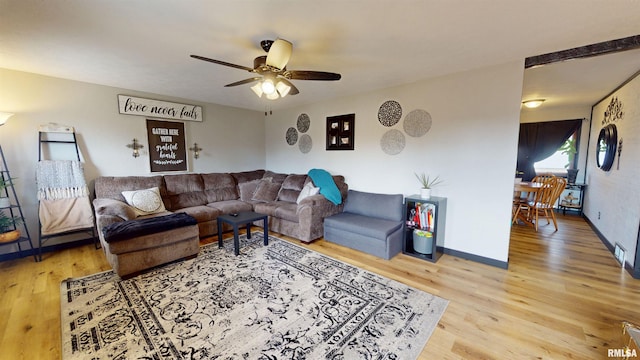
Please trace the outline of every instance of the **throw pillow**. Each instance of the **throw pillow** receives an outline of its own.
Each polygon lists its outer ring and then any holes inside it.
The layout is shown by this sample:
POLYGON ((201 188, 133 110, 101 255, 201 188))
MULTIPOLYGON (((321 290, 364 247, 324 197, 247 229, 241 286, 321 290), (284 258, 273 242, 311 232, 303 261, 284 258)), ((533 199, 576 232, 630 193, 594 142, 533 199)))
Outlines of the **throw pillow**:
POLYGON ((240 183, 238 186, 240 194, 240 200, 245 201, 251 201, 252 198, 256 190, 258 185, 260 184, 261 180, 257 179, 259 180, 254 180, 240 183))
POLYGON ((261 181, 253 195, 252 200, 262 202, 268 202, 275 201, 279 192, 281 185, 280 183, 276 183, 261 181))
POLYGON ((164 204, 160 195, 159 188, 156 187, 148 189, 131 191, 123 191, 122 194, 129 205, 133 207, 138 216, 158 213, 166 211, 164 204))
POLYGON ((319 193, 320 189, 319 187, 314 187, 312 182, 308 182, 302 189, 298 197, 296 202, 300 205, 301 201, 308 197, 319 193))

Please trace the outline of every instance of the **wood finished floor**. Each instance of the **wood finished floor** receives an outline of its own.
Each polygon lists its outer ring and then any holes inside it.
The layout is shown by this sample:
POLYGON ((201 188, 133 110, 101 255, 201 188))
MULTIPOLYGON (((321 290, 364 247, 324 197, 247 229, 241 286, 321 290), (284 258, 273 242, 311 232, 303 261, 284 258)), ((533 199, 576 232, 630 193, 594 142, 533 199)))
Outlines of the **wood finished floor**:
MULTIPOLYGON (((450 300, 448 308, 419 359, 607 359, 607 348, 621 348, 621 320, 639 324, 640 280, 633 279, 614 259, 583 219, 568 215, 559 219, 560 231, 554 232, 553 226, 542 226, 538 234, 529 227, 513 226, 511 238, 509 269, 505 270, 446 255, 434 264, 401 254, 387 261, 320 240, 305 246, 322 253, 450 300)), ((82 276, 110 269, 101 250, 95 250, 91 245, 45 254, 43 262, 35 263, 31 257, 0 263, 0 359, 59 359, 61 353, 59 284, 65 278, 82 276)), ((300 241, 273 234, 296 243, 300 241)), ((203 243, 216 240, 209 237, 203 243)))

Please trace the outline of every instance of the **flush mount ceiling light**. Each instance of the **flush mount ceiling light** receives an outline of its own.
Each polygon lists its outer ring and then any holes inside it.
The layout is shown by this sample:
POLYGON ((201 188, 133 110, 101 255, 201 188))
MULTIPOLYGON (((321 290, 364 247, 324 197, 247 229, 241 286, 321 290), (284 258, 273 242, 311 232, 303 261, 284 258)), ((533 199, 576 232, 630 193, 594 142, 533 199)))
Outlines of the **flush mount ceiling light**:
POLYGON ((533 100, 528 100, 523 102, 523 105, 527 107, 528 108, 536 108, 540 106, 546 100, 544 99, 531 99, 533 100))

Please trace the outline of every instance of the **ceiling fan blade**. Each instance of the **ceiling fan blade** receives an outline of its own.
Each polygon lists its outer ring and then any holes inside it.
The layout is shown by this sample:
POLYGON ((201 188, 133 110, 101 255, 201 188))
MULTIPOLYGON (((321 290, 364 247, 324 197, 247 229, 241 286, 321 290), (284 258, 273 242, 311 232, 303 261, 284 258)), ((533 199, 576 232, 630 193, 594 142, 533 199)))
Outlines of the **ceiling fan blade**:
POLYGON ((254 69, 244 66, 230 63, 218 60, 208 58, 196 55, 189 55, 193 58, 225 66, 231 67, 252 72, 254 71, 254 69))
POLYGON ((341 79, 341 75, 336 73, 315 71, 293 70, 285 72, 285 76, 289 79, 298 80, 313 80, 332 81, 341 79))
POLYGON ((278 78, 280 79, 278 80, 283 82, 291 88, 288 94, 291 95, 295 95, 299 93, 299 91, 291 82, 284 78, 278 78))
POLYGON ((263 78, 259 77, 254 77, 252 78, 251 78, 239 81, 225 85, 225 87, 230 87, 247 84, 257 81, 261 80, 263 78))
POLYGON ((271 45, 267 54, 266 63, 267 65, 280 70, 284 69, 288 62, 291 56, 292 50, 292 43, 286 40, 278 38, 271 45))

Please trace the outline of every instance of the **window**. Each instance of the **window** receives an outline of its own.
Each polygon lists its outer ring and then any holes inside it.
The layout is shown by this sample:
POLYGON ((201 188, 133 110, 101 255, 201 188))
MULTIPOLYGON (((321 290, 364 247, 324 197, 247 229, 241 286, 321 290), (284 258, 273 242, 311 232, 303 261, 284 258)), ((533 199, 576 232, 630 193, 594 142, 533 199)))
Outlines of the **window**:
POLYGON ((578 134, 576 130, 560 147, 550 156, 540 161, 534 163, 536 174, 542 174, 551 173, 557 176, 567 177, 567 167, 575 166, 574 162, 577 154, 577 149, 576 147, 578 134))

